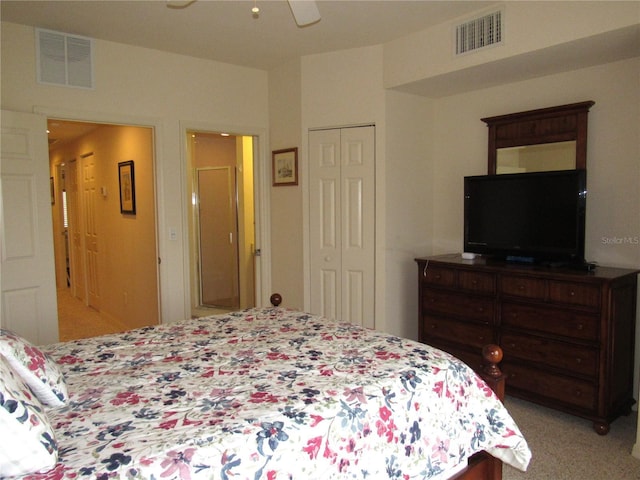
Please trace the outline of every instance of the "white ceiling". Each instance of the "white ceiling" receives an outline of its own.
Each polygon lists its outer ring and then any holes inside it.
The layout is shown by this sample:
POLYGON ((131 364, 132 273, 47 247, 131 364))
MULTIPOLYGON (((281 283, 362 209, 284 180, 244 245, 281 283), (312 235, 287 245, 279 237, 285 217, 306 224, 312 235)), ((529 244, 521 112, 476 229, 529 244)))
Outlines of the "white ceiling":
POLYGON ((300 28, 296 24, 286 0, 197 0, 184 9, 169 8, 167 4, 190 3, 186 1, 145 0, 55 1, 1 0, 0 5, 1 20, 105 40, 134 45, 267 70, 303 55, 380 44, 458 17, 465 17, 495 2, 453 0, 449 1, 419 0, 317 0, 318 8, 322 19, 315 24, 300 28), (255 19, 251 11, 255 1, 260 10, 259 17, 255 19))

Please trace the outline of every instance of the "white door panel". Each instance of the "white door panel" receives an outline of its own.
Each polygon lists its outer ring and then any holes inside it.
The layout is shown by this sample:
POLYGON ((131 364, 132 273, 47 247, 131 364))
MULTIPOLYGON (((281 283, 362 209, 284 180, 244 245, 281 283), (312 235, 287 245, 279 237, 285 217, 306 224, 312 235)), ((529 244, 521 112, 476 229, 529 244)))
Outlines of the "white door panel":
POLYGON ((370 327, 374 327, 374 260, 375 256, 374 225, 375 212, 374 197, 375 144, 374 127, 359 127, 314 131, 309 133, 310 191, 310 238, 311 310, 322 315, 370 327))
POLYGON ((84 245, 85 250, 86 280, 88 299, 88 305, 96 310, 100 311, 99 258, 99 237, 97 216, 96 207, 97 209, 98 189, 96 172, 97 171, 95 154, 91 153, 82 157, 82 187, 83 191, 84 233, 85 238, 84 245))
POLYGON ((2 265, 0 281, 1 287, 0 305, 1 309, 0 326, 14 331, 37 345, 58 342, 57 309, 52 231, 49 164, 46 130, 46 118, 40 115, 12 112, 2 110, 0 175, 1 179, 2 215, 0 238, 2 243, 1 261, 2 265))

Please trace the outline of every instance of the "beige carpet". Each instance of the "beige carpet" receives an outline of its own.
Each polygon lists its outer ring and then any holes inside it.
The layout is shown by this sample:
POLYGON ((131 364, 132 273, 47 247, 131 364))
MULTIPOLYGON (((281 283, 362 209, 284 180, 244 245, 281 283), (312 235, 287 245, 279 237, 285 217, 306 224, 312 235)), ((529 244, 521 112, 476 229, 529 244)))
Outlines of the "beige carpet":
POLYGON ((66 341, 97 336, 110 333, 114 333, 126 330, 124 326, 93 309, 84 305, 82 301, 73 297, 68 288, 57 290, 59 339, 61 341, 66 341))
POLYGON ((532 451, 532 460, 526 473, 505 465, 503 471, 503 480, 640 480, 640 461, 630 455, 636 440, 637 411, 626 417, 620 417, 611 424, 609 435, 601 436, 595 433, 589 420, 568 415, 508 396, 505 403, 523 433, 532 451))

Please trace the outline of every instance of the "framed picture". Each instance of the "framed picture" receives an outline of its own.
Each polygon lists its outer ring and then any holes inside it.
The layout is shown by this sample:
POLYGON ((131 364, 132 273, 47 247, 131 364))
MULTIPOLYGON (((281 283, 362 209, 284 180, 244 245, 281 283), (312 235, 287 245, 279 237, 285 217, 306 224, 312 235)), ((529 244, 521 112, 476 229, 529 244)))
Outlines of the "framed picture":
POLYGON ((286 149, 272 151, 273 169, 273 186, 277 186, 298 185, 298 159, 297 155, 298 151, 297 147, 286 149))
POLYGON ((55 193, 54 178, 52 177, 50 177, 50 191, 51 201, 51 205, 54 205, 55 203, 55 193))
POLYGON ((127 161, 118 163, 120 199, 120 210, 122 214, 136 214, 135 191, 134 160, 127 161))

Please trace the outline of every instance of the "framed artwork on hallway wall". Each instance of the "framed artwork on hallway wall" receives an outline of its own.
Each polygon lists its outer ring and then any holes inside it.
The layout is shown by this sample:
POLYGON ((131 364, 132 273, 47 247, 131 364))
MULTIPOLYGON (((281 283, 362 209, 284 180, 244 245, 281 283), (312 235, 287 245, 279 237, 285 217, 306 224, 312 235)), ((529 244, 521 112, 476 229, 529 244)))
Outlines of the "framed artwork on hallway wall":
POLYGON ((272 172, 273 176, 273 186, 277 186, 298 185, 298 150, 296 146, 295 148, 276 150, 272 152, 273 168, 272 172))
POLYGON ((122 214, 136 214, 135 191, 134 162, 133 159, 128 161, 118 163, 120 199, 120 210, 122 214))

